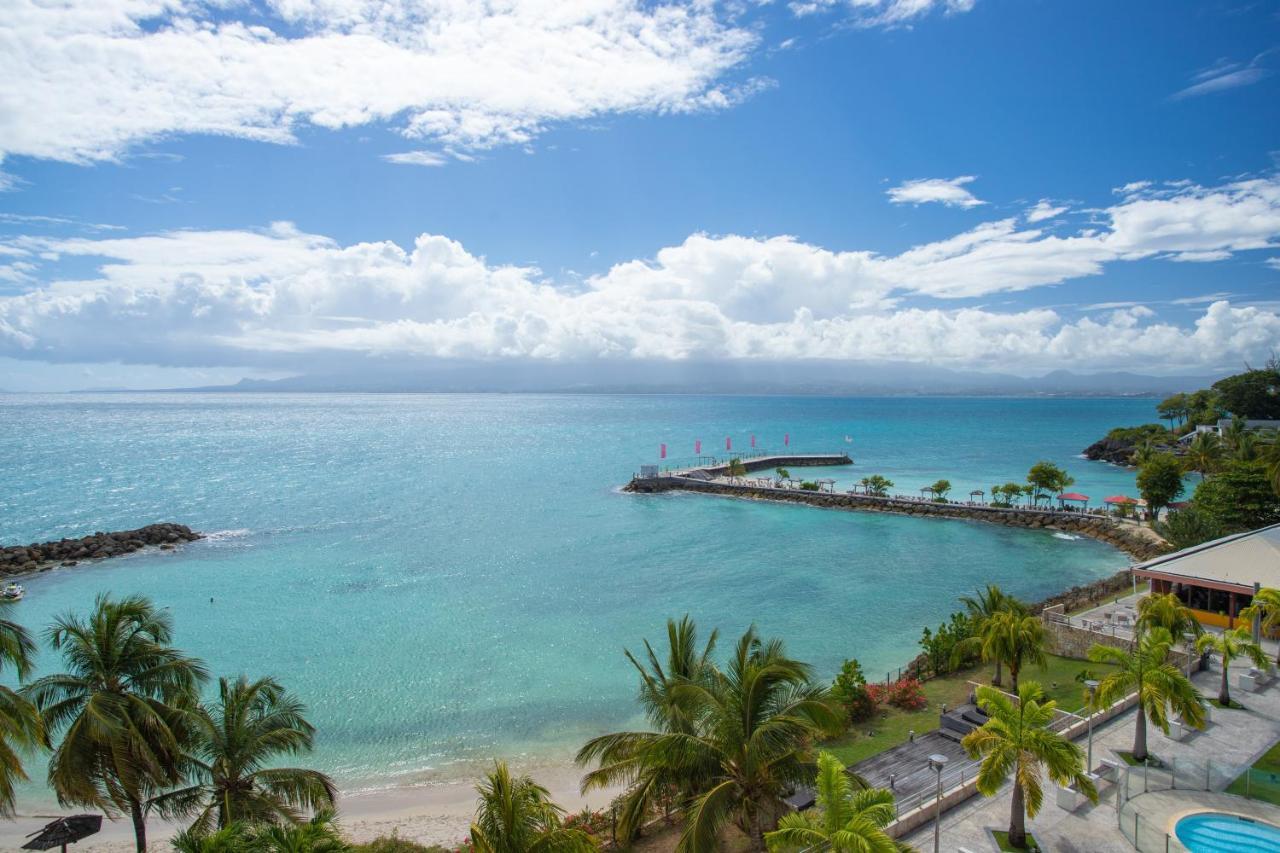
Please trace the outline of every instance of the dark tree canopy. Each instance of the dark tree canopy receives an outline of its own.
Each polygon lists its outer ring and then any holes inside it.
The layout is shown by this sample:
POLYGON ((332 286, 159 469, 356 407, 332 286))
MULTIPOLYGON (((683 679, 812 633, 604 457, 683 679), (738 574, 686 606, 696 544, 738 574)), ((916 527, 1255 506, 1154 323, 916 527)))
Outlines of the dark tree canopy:
POLYGON ((1136 480, 1139 491, 1154 511, 1166 506, 1183 493, 1184 489, 1182 465, 1176 457, 1167 453, 1159 453, 1154 455, 1139 469, 1136 480))
POLYGON ((1260 463, 1229 462, 1223 470, 1198 486, 1194 494, 1194 504, 1197 510, 1227 533, 1253 529, 1280 521, 1280 500, 1271 487, 1265 466, 1260 463))
POLYGON ((1220 380, 1212 386, 1222 408, 1234 415, 1245 418, 1262 419, 1280 419, 1280 370, 1273 364, 1264 369, 1252 370, 1220 380))

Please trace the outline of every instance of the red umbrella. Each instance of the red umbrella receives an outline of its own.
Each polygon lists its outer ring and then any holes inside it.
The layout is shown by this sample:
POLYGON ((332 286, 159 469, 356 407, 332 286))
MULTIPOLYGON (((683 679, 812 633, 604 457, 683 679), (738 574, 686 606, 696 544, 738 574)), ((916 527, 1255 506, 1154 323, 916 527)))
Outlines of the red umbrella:
POLYGON ((1063 493, 1058 496, 1059 500, 1086 502, 1089 500, 1089 496, 1078 493, 1070 492, 1072 493, 1063 493))
POLYGON ((1136 504, 1137 500, 1128 496, 1122 495, 1114 495, 1104 498, 1104 503, 1111 504, 1136 504))

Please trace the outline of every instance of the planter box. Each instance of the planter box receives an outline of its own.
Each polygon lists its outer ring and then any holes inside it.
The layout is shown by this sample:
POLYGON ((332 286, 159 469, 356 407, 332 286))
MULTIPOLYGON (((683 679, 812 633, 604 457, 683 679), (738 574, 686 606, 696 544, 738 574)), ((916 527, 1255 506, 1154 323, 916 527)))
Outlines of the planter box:
POLYGON ((1167 737, 1175 741, 1181 741, 1186 737, 1188 730, 1180 720, 1171 720, 1169 723, 1169 729, 1167 737))
POLYGON ((1237 676, 1237 685, 1240 690, 1251 692, 1257 692, 1261 687, 1259 676, 1252 673, 1242 673, 1237 676))
POLYGON ((1056 802, 1058 807, 1068 812, 1072 812, 1082 804, 1085 798, 1080 792, 1070 787, 1056 786, 1056 802))

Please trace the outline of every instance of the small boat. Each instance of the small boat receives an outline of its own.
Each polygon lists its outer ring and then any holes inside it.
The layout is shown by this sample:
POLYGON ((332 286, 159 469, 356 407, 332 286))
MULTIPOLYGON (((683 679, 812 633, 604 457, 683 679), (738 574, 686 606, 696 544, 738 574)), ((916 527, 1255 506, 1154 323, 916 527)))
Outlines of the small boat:
POLYGON ((0 595, 4 600, 11 601, 17 601, 22 599, 25 595, 25 591, 23 587, 16 583, 9 583, 4 588, 0 595))

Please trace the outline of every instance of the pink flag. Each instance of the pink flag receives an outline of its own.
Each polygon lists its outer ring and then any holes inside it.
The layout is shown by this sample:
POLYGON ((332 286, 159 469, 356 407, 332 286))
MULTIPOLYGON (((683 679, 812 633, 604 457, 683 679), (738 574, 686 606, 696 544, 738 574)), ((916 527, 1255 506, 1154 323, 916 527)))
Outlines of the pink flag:
POLYGON ((702 444, 699 438, 698 440, 695 440, 695 455, 701 455, 701 448, 702 444))
POLYGON ((757 447, 756 446, 756 438, 754 434, 752 434, 750 440, 750 446, 753 448, 757 447))
POLYGON ((732 450, 731 437, 727 436, 726 439, 726 450, 732 450))
POLYGON ((667 456, 667 445, 663 442, 660 446, 660 458, 664 460, 667 456))
POLYGON ((785 434, 784 435, 784 446, 789 446, 789 433, 785 434))

